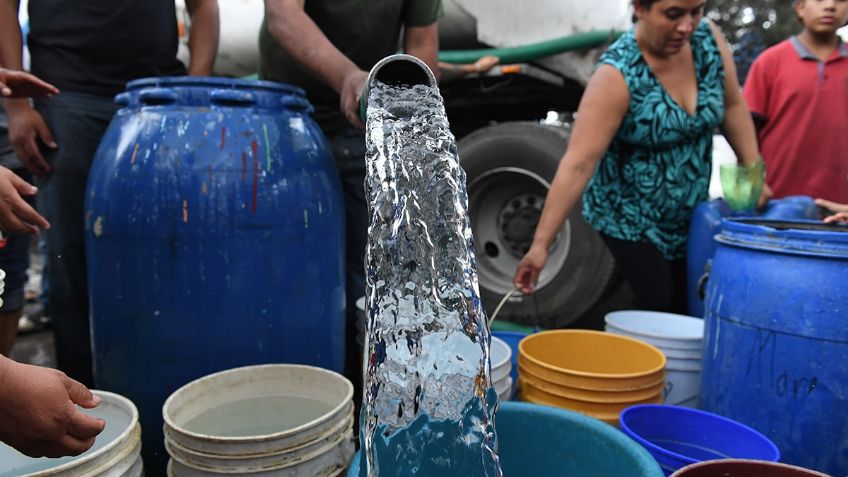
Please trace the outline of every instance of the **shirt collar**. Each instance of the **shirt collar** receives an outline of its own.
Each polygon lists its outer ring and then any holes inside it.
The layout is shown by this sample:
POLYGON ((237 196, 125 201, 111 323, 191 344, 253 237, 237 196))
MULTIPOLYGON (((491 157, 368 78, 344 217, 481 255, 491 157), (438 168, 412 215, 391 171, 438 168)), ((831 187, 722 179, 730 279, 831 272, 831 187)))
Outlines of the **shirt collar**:
MULTIPOLYGON (((791 36, 790 42, 801 59, 808 60, 820 61, 798 38, 797 36, 791 36)), ((838 47, 837 48, 839 52, 839 56, 843 58, 848 57, 848 45, 840 39, 838 47)))

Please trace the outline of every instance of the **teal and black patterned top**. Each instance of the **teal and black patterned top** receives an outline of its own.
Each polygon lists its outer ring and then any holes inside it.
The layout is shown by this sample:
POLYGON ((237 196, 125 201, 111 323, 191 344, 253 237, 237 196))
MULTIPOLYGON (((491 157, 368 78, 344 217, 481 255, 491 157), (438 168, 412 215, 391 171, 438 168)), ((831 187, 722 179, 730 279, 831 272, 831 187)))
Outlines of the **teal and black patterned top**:
POLYGON ((621 240, 647 242, 655 245, 667 260, 684 258, 691 214, 697 205, 707 199, 711 171, 712 137, 714 129, 722 122, 724 114, 724 73, 720 51, 708 22, 702 19, 693 34, 691 40, 698 90, 697 110, 692 116, 668 94, 642 56, 633 31, 625 33, 601 56, 600 63, 614 66, 624 77, 630 93, 629 109, 589 183, 584 194, 583 213, 587 221, 602 233, 621 240))

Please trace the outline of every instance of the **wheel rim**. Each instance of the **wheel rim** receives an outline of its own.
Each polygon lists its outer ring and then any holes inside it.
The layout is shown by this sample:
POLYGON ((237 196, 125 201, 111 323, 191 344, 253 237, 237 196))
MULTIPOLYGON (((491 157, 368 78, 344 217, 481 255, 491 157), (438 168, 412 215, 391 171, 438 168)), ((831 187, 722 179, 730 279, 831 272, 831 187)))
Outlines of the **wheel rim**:
MULTIPOLYGON (((492 292, 503 295, 514 289, 513 278, 516 267, 530 245, 550 184, 543 178, 526 169, 507 167, 489 170, 468 183, 469 212, 476 251, 480 286, 492 292)), ((566 221, 551 247, 547 264, 540 274, 536 289, 540 290, 550 283, 563 267, 571 245, 571 221, 566 221)))

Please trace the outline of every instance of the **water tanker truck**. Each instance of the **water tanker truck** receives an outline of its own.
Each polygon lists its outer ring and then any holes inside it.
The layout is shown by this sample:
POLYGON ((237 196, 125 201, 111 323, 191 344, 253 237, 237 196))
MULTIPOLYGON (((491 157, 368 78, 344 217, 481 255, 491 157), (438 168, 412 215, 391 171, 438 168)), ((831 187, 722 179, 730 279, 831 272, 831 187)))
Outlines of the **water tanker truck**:
MULTIPOLYGON (((486 54, 499 57, 499 64, 488 71, 446 75, 440 85, 452 131, 459 141, 460 160, 466 171, 470 213, 477 254, 480 291, 486 309, 490 314, 505 295, 513 291, 512 278, 516 265, 530 245, 550 183, 567 144, 571 119, 601 51, 622 31, 630 27, 630 0, 537 0, 531 3, 511 0, 444 0, 444 15, 440 20, 440 62, 469 65, 486 54)), ((511 295, 497 318, 544 328, 566 327, 587 314, 619 281, 614 279, 614 262, 597 233, 584 221, 577 206, 561 230, 552 248, 548 265, 542 273, 535 296, 511 295)), ((246 76, 256 72, 257 56, 256 40, 263 10, 263 0, 221 0, 221 42, 215 73, 227 76, 246 76)), ((181 19, 187 26, 188 16, 178 0, 181 19)))

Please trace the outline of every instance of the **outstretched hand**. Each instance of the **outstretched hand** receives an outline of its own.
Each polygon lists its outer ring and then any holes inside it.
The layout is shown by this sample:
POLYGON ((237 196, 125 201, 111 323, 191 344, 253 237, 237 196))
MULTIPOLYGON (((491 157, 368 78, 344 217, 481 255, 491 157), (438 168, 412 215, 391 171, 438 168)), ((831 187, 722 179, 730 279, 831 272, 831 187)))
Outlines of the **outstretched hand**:
POLYGON ((0 165, 0 231, 7 232, 15 232, 33 234, 37 233, 39 228, 45 229, 50 227, 49 222, 22 198, 25 196, 32 196, 37 192, 37 188, 22 179, 12 171, 0 165))
POLYGON ((0 95, 9 98, 39 97, 57 94, 60 91, 54 86, 29 73, 0 67, 0 95))
POLYGON ((824 219, 824 223, 841 223, 843 224, 848 223, 848 204, 842 204, 823 199, 816 199, 815 201, 816 205, 834 213, 824 219))
POLYGON ((30 457, 58 457, 68 455, 78 455, 87 450, 95 443, 95 437, 105 428, 105 422, 82 413, 75 405, 90 409, 100 404, 100 398, 92 393, 83 385, 58 370, 18 363, 0 355, 0 408, 0 439, 30 457))

